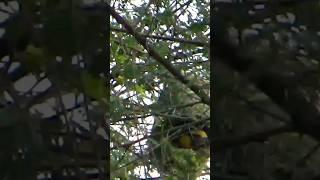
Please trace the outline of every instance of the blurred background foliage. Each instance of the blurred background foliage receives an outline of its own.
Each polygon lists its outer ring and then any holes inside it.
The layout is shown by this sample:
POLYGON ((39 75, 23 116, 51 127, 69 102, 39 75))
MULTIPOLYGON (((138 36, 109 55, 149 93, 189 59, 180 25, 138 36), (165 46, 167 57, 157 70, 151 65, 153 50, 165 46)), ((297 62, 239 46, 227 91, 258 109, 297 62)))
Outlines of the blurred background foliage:
POLYGON ((107 140, 106 123, 105 119, 108 95, 106 85, 107 54, 105 44, 108 37, 106 33, 105 15, 102 11, 88 8, 92 6, 91 2, 79 0, 62 1, 38 0, 30 0, 26 1, 0 1, 1 24, 0 53, 1 57, 0 68, 0 87, 1 91, 0 102, 1 107, 0 112, 0 140, 1 144, 0 153, 0 179, 92 179, 97 178, 106 179, 107 149, 106 144, 107 140))
POLYGON ((319 22, 315 20, 320 8, 318 1, 297 1, 293 0, 279 1, 264 0, 260 1, 229 1, 217 0, 212 2, 214 8, 212 12, 213 30, 216 36, 212 38, 214 54, 214 69, 213 73, 214 79, 214 125, 212 129, 213 134, 214 170, 215 179, 269 179, 317 179, 319 175, 318 129, 319 87, 319 22), (228 147, 214 151, 218 147, 228 147), (282 130, 278 127, 290 127, 282 130), (265 77, 271 77, 267 82, 265 77))

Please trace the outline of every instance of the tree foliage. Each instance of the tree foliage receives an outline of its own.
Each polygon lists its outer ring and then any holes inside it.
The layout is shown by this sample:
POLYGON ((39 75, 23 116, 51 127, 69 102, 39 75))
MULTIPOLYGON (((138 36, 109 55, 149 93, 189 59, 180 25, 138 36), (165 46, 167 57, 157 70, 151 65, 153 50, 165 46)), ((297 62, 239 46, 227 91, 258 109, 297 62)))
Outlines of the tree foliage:
MULTIPOLYGON (((195 119, 201 120, 196 114, 202 112, 209 112, 209 76, 210 72, 208 54, 209 30, 209 12, 208 1, 141 1, 138 5, 129 1, 123 2, 112 1, 110 6, 111 16, 111 73, 112 77, 111 84, 111 157, 116 158, 111 163, 111 177, 123 177, 121 172, 128 172, 126 178, 130 179, 139 176, 151 177, 150 173, 156 168, 161 173, 160 163, 170 157, 176 157, 174 163, 169 165, 168 168, 179 170, 168 174, 173 179, 186 177, 190 169, 195 167, 197 173, 206 170, 204 166, 208 157, 199 165, 200 160, 192 150, 186 150, 172 146, 172 137, 159 139, 155 137, 158 133, 163 137, 177 127, 173 127, 162 125, 158 126, 164 130, 153 134, 153 125, 157 125, 168 116, 175 116, 180 118, 184 116, 195 119), (153 154, 154 150, 150 143, 162 147, 162 151, 167 151, 156 158, 153 154), (143 171, 137 173, 139 166, 143 171), (165 94, 169 94, 170 98, 165 98, 165 94)), ((200 175, 189 173, 189 178, 193 179, 200 175)), ((207 119, 204 118, 200 125, 206 124, 209 120, 207 115, 207 119)), ((193 126, 191 121, 189 126, 193 126)))

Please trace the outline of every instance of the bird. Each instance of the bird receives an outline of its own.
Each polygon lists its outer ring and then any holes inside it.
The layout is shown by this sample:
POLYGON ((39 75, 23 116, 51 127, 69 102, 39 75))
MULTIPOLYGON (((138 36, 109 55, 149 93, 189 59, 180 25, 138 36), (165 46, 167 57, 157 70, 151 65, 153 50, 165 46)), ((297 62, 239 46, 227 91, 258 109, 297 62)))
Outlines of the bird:
POLYGON ((205 146, 209 145, 209 141, 207 133, 203 130, 201 129, 199 130, 194 131, 190 132, 187 132, 181 135, 178 139, 178 147, 188 149, 197 150, 201 148, 202 147, 207 147, 205 146))

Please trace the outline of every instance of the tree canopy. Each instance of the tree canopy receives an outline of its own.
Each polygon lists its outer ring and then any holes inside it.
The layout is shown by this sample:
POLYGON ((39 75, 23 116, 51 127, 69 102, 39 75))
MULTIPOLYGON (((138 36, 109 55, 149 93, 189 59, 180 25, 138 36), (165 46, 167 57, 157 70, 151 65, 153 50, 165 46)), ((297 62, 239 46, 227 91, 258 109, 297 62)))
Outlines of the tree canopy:
POLYGON ((208 154, 202 163, 191 150, 171 149, 172 138, 171 133, 182 129, 182 127, 172 126, 165 123, 170 121, 175 122, 184 117, 192 120, 182 125, 194 128, 203 125, 209 125, 209 90, 210 74, 209 51, 209 1, 169 1, 112 1, 109 9, 112 17, 110 26, 111 34, 110 38, 111 50, 111 112, 111 178, 146 178, 151 177, 186 178, 193 179, 203 174, 209 174, 209 170, 206 165, 208 154), (161 174, 161 161, 165 161, 170 155, 177 158, 171 159, 174 163, 166 166, 174 172, 167 174, 161 174), (163 153, 157 154, 156 148, 161 147, 163 153), (198 126, 194 125, 194 120, 198 121, 198 126), (162 175, 155 175, 155 170, 162 175), (171 151, 165 154, 163 151, 171 151), (195 176, 196 170, 199 174, 195 176), (193 173, 189 173, 196 169, 193 173))

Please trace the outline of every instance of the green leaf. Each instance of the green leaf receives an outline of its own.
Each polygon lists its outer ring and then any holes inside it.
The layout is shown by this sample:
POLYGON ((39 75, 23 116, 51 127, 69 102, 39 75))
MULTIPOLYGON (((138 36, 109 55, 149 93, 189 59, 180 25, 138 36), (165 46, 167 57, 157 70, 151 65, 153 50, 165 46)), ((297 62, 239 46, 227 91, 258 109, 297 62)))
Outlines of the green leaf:
POLYGON ((146 91, 144 86, 142 85, 135 85, 134 88, 135 91, 137 92, 141 95, 145 96, 145 91, 146 91))
POLYGON ((160 15, 158 16, 160 17, 158 17, 160 21, 162 21, 163 24, 169 25, 173 23, 174 21, 174 15, 172 11, 170 10, 166 10, 160 15))
POLYGON ((206 27, 206 24, 205 24, 201 22, 200 23, 198 22, 194 23, 193 22, 190 26, 190 30, 195 33, 198 33, 204 31, 206 27))
POLYGON ((125 39, 125 44, 129 47, 133 47, 137 46, 137 42, 134 37, 130 37, 132 36, 129 37, 125 39))
POLYGON ((117 83, 120 84, 124 84, 126 80, 123 76, 119 75, 117 78, 117 83))
POLYGON ((137 67, 135 65, 131 64, 126 64, 128 65, 124 66, 123 75, 126 79, 132 79, 136 77, 137 67))
POLYGON ((25 58, 24 59, 23 58, 24 62, 22 62, 27 68, 33 71, 37 71, 45 69, 46 64, 49 57, 47 56, 46 55, 43 48, 38 48, 32 45, 28 45, 26 50, 24 54, 25 58))
POLYGON ((94 98, 98 100, 102 99, 102 98, 106 97, 107 94, 106 89, 106 85, 105 81, 101 78, 96 77, 91 75, 92 74, 86 73, 82 73, 82 80, 84 87, 85 93, 94 98))
POLYGON ((169 43, 165 42, 159 42, 155 47, 158 53, 163 56, 167 55, 171 52, 170 51, 169 43))
POLYGON ((129 58, 127 57, 129 56, 123 55, 119 55, 115 58, 116 60, 116 62, 120 64, 124 64, 128 63, 129 58))

